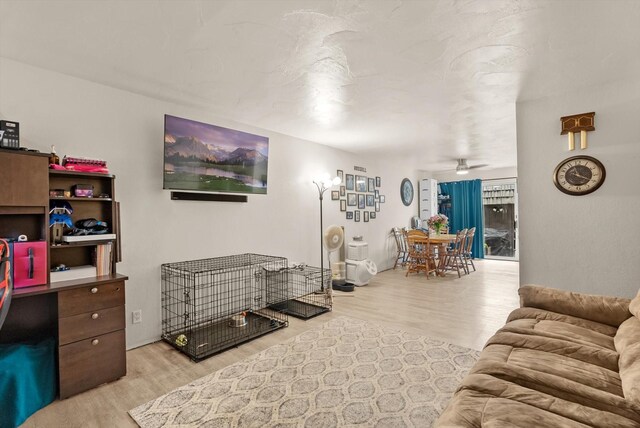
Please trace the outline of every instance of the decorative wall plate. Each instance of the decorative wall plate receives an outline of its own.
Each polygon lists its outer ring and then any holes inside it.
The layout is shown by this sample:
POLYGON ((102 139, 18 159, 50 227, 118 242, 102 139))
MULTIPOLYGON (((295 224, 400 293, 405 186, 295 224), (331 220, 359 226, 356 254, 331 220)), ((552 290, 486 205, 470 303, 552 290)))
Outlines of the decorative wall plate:
POLYGON ((414 195, 414 191, 413 186, 411 182, 407 177, 401 181, 400 192, 402 201, 405 206, 410 206, 412 202, 414 195))

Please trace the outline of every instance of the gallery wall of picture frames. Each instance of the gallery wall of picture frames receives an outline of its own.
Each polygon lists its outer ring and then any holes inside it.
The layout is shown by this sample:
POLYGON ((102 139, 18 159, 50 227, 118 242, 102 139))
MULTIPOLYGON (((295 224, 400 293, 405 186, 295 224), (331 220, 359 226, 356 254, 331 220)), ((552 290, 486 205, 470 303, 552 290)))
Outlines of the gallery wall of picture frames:
POLYGON ((355 222, 369 222, 377 218, 377 213, 381 211, 381 206, 385 201, 385 195, 381 194, 381 187, 382 181, 380 176, 372 177, 356 174, 344 174, 344 170, 337 170, 337 176, 341 178, 341 184, 338 190, 331 191, 331 199, 339 202, 340 211, 345 213, 346 220, 352 220, 355 222))

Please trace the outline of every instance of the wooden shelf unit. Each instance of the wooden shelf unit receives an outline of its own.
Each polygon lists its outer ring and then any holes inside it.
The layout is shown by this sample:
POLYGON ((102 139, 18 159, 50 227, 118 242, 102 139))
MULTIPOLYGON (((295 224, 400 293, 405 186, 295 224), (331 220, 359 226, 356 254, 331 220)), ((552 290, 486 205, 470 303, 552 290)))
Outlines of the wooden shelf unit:
POLYGON ((105 194, 110 197, 101 199, 97 197, 87 198, 71 197, 67 198, 49 197, 49 201, 63 200, 69 203, 73 209, 71 216, 74 225, 77 220, 92 218, 106 222, 109 228, 107 233, 114 233, 118 236, 113 240, 85 241, 58 245, 50 244, 51 263, 50 268, 52 269, 61 264, 71 267, 83 266, 91 263, 96 246, 110 242, 114 244, 112 250, 112 273, 116 274, 116 263, 120 261, 119 234, 119 206, 115 199, 115 176, 110 174, 82 173, 84 172, 50 170, 49 177, 49 189, 60 189, 66 191, 72 191, 73 186, 80 184, 85 184, 93 186, 94 195, 105 194))
POLYGON ((91 264, 93 251, 97 245, 112 242, 114 246, 112 253, 112 271, 107 275, 51 283, 49 271, 45 283, 25 288, 15 289, 8 316, 0 333, 0 344, 54 336, 58 344, 57 352, 59 391, 60 398, 66 398, 126 375, 125 340, 125 276, 116 273, 116 263, 120 260, 119 205, 115 198, 114 175, 48 170, 48 154, 0 149, 0 182, 4 184, 0 197, 0 237, 14 239, 24 234, 31 240, 43 240, 47 242, 47 270, 61 263, 71 267, 91 264), (89 218, 107 221, 109 228, 108 233, 116 233, 116 239, 79 242, 57 246, 52 245, 49 223, 50 200, 67 200, 73 207, 72 221, 89 218), (93 184, 95 194, 106 193, 110 198, 50 198, 49 189, 69 189, 76 184, 93 184))

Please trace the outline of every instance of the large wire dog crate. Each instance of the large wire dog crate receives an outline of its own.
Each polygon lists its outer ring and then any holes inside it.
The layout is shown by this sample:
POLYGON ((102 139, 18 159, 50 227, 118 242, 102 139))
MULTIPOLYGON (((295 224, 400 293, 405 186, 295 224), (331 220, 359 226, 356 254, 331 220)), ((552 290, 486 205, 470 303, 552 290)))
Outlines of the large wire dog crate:
POLYGON ((288 316, 282 311, 273 306, 287 299, 286 287, 269 289, 266 285, 266 273, 287 270, 287 258, 246 253, 245 254, 198 260, 163 264, 161 268, 162 290, 162 338, 195 361, 199 360, 288 325, 288 316))
POLYGON ((270 308, 301 319, 308 319, 332 310, 331 285, 331 273, 330 269, 324 269, 324 285, 323 287, 321 268, 301 265, 278 271, 265 273, 267 293, 280 297, 284 297, 284 300, 270 299, 272 303, 270 308))

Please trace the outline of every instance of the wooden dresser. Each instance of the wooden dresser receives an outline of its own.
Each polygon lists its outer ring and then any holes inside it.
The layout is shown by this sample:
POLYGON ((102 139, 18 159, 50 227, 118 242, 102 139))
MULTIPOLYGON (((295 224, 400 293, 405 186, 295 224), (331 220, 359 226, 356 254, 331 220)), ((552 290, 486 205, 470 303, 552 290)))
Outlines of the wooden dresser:
POLYGON ((94 284, 70 290, 60 291, 57 298, 58 308, 59 378, 60 398, 65 398, 114 379, 120 378, 126 374, 125 342, 125 287, 124 280, 115 280, 98 285, 94 284))
POLYGON ((58 346, 58 364, 59 398, 66 398, 126 375, 125 312, 125 281, 127 277, 117 273, 115 267, 120 258, 118 205, 115 199, 114 177, 106 174, 89 174, 61 171, 49 172, 47 155, 0 149, 0 177, 3 187, 0 197, 0 237, 14 239, 23 234, 31 240, 48 242, 46 283, 30 287, 15 289, 8 316, 0 333, 0 343, 9 343, 45 337, 56 337, 58 346), (59 244, 52 243, 49 230, 49 203, 56 198, 66 200, 74 206, 72 218, 74 222, 82 218, 94 217, 108 222, 110 230, 117 237, 94 242, 59 244), (71 268, 90 264, 96 245, 107 243, 113 246, 111 270, 105 275, 54 282, 50 282, 49 269, 62 263, 71 268), (108 197, 90 199, 50 197, 49 188, 69 190, 75 183, 87 183, 108 197))

